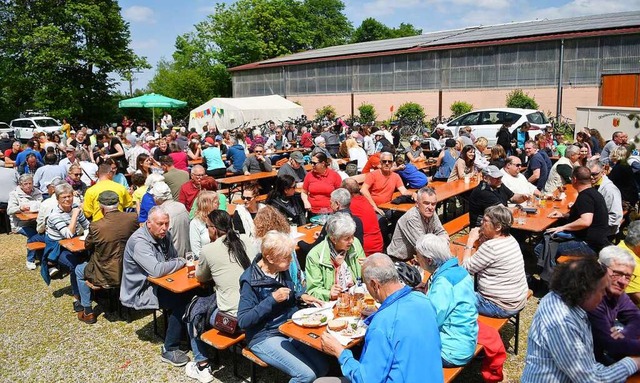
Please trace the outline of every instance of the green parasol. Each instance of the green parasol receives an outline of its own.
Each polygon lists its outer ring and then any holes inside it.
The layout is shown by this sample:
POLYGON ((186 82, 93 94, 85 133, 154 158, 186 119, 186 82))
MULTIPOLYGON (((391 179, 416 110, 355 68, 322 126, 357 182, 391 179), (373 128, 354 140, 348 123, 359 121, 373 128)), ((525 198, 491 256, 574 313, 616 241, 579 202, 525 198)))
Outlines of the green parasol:
POLYGON ((155 111, 153 108, 177 108, 186 106, 188 102, 170 98, 159 94, 152 93, 128 99, 122 100, 119 103, 119 108, 152 108, 153 119, 152 128, 155 128, 155 111))

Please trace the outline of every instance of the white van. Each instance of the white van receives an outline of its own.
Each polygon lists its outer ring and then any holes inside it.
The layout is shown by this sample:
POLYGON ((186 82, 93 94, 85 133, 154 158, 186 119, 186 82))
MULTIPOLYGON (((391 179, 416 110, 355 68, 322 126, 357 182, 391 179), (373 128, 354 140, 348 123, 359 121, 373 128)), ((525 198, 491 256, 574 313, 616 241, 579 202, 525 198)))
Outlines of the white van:
POLYGON ((537 133, 542 133, 544 129, 551 126, 546 116, 542 112, 531 109, 505 108, 493 108, 476 110, 462 115, 447 123, 437 125, 437 127, 451 130, 455 138, 459 136, 459 129, 468 126, 472 127, 472 133, 476 138, 485 137, 488 141, 490 146, 494 145, 497 139, 496 134, 505 121, 512 121, 511 133, 525 122, 531 123, 530 136, 533 139, 537 133))
POLYGON ((32 138, 35 132, 39 132, 52 133, 60 130, 62 125, 59 121, 52 118, 43 116, 41 117, 29 117, 12 120, 10 124, 14 131, 15 138, 24 141, 26 141, 32 138))

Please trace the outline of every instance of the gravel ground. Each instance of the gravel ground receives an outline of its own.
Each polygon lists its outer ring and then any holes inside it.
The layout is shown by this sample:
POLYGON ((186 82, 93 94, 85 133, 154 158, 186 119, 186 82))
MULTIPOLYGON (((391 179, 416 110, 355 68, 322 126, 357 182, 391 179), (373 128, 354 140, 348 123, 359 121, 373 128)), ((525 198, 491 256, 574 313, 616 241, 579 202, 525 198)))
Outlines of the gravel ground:
MULTIPOLYGON (((72 308, 71 292, 68 278, 54 280, 49 287, 42 280, 38 271, 28 271, 25 267, 25 240, 23 236, 0 234, 0 247, 3 260, 0 264, 0 360, 5 361, 0 368, 0 382, 194 382, 184 374, 184 368, 175 368, 160 361, 161 340, 153 335, 152 314, 134 313, 131 323, 118 318, 117 313, 99 314, 97 325, 87 325, 77 320, 72 308)), ((505 366, 505 381, 514 382, 518 381, 523 369, 526 350, 526 333, 537 304, 538 298, 532 298, 521 315, 520 352, 518 356, 509 353, 505 366)), ((232 375, 231 353, 223 351, 220 355, 221 364, 215 372, 216 382, 241 382, 232 375)), ((455 382, 481 382, 479 371, 480 362, 474 361, 455 382)), ((288 378, 271 368, 259 371, 259 381, 286 382, 288 378)), ((243 357, 238 357, 240 376, 248 377, 249 373, 248 363, 243 357)), ((513 326, 508 325, 502 332, 503 338, 508 338, 512 343, 513 326)))

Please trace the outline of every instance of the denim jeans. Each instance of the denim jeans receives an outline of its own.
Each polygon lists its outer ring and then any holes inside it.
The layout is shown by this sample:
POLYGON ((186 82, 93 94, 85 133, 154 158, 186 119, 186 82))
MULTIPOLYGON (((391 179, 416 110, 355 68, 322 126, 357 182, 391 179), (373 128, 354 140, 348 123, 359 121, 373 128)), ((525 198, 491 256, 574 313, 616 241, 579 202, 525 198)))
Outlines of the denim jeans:
MULTIPOLYGON (((35 228, 27 226, 25 227, 21 227, 18 231, 19 234, 24 235, 27 239, 27 243, 38 242, 44 242, 44 235, 40 235, 35 228), (33 239, 37 236, 39 240, 33 239)), ((27 250, 27 262, 35 262, 36 258, 36 252, 32 250, 27 250)))
MULTIPOLYGON (((187 323, 187 331, 190 338, 191 347, 193 354, 195 362, 205 362, 208 358, 204 353, 207 347, 205 343, 201 341, 199 337, 195 336, 194 330, 192 326, 187 323)), ((209 319, 209 325, 212 326, 214 322, 214 320, 217 310, 214 311, 209 319)))
POLYGON ((496 304, 482 296, 480 293, 476 292, 477 302, 477 306, 478 314, 490 317, 497 318, 508 318, 515 315, 519 312, 518 310, 514 311, 505 310, 498 306, 496 304))
POLYGON ((182 317, 185 311, 187 305, 190 301, 194 293, 186 293, 180 294, 174 293, 162 288, 158 288, 157 291, 158 300, 160 308, 172 311, 166 319, 167 323, 167 333, 166 331, 164 346, 165 350, 170 351, 179 349, 184 323, 182 317))
MULTIPOLYGON (((559 242, 557 248, 556 259, 560 256, 566 255, 585 256, 591 256, 595 257, 597 254, 586 242, 577 240, 568 240, 570 241, 559 242)), ((541 257, 543 249, 543 241, 534 247, 534 252, 537 258, 541 257)), ((602 234, 606 236, 606 232, 602 234)))
POLYGON ((90 287, 86 285, 85 281, 84 272, 88 262, 85 262, 76 266, 75 271, 78 289, 80 297, 80 301, 82 306, 87 308, 91 308, 91 291, 90 287))
POLYGON ((75 269, 79 263, 81 253, 74 253, 67 250, 61 247, 60 256, 59 254, 58 263, 59 265, 63 266, 69 270, 70 283, 74 297, 79 296, 79 292, 75 269))
POLYGON ((291 377, 288 383, 311 383, 319 377, 326 375, 328 368, 326 355, 314 349, 299 342, 283 336, 277 335, 268 338, 261 342, 251 346, 251 349, 257 356, 270 365, 286 373, 291 377))

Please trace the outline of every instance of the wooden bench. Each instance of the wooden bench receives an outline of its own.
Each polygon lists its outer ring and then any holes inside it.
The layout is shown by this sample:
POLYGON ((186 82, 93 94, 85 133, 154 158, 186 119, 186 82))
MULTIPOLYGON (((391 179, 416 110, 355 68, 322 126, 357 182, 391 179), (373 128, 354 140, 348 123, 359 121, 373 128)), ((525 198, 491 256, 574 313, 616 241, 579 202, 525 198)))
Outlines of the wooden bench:
MULTIPOLYGON (((211 329, 202 334, 200 338, 202 341, 216 349, 216 363, 219 364, 219 358, 218 351, 225 350, 231 347, 233 349, 238 344, 245 340, 245 333, 240 333, 235 335, 231 335, 222 332, 216 329, 211 329)), ((238 376, 236 358, 236 353, 232 352, 232 356, 233 372, 236 377, 238 376)))
POLYGON ((28 243, 26 244, 26 248, 31 251, 33 251, 44 250, 46 246, 44 242, 31 242, 33 243, 28 243))
POLYGON ((469 227, 470 223, 470 217, 469 213, 466 213, 442 225, 446 231, 450 235, 455 234, 469 227))
MULTIPOLYGON (((466 366, 459 366, 461 367, 457 367, 443 368, 444 380, 445 383, 452 382, 460 373, 466 366)), ((474 356, 475 357, 484 349, 482 345, 477 344, 475 349, 474 356)))
POLYGON ((256 370, 255 366, 257 365, 264 368, 268 367, 268 364, 255 355, 252 351, 245 347, 242 350, 242 355, 251 361, 251 372, 250 383, 256 383, 257 381, 256 374, 256 370))

